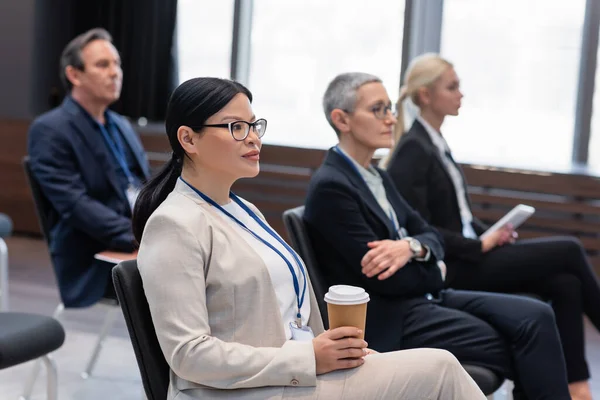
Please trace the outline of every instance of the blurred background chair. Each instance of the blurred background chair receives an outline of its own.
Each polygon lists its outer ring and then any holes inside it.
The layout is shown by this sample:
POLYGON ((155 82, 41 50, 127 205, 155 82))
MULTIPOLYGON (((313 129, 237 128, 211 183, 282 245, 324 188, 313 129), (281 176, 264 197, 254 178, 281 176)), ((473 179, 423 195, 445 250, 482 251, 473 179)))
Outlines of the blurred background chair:
MULTIPOLYGON (((51 215, 52 205, 44 195, 39 184, 31 170, 29 156, 23 157, 23 164, 34 201, 37 217, 46 243, 49 247, 49 236, 50 232, 49 215, 51 215)), ((80 375, 85 379, 91 375, 104 340, 114 324, 119 309, 117 300, 105 298, 98 302, 109 307, 105 317, 90 358, 85 369, 80 375)), ((26 384, 23 396, 24 399, 29 399, 39 371, 40 363, 37 362, 26 384)), ((58 319, 65 308, 62 302, 56 307, 53 317, 58 319)))
POLYGON ((8 249, 4 238, 9 236, 12 232, 12 221, 7 215, 0 213, 0 311, 8 311, 9 307, 9 297, 8 286, 9 282, 8 259, 8 249))
POLYGON ((47 372, 47 400, 57 400, 58 382, 56 366, 48 354, 61 347, 64 342, 65 334, 63 327, 56 319, 45 316, 24 313, 0 312, 0 369, 5 369, 29 361, 40 358, 44 362, 47 372))
POLYGON ((136 260, 122 262, 113 268, 112 274, 117 296, 123 312, 141 375, 144 388, 148 400, 165 400, 169 384, 169 375, 170 369, 160 347, 153 324, 149 308, 144 292, 143 287, 136 260))
MULTIPOLYGON (((283 222, 290 239, 292 247, 300 256, 306 265, 323 320, 324 325, 328 330, 328 320, 327 307, 324 300, 324 296, 330 286, 318 267, 316 261, 304 222, 303 218, 304 206, 300 206, 292 209, 286 210, 283 214, 283 222)), ((463 364, 463 367, 475 381, 486 396, 493 394, 502 384, 505 379, 490 370, 479 366, 463 364)))

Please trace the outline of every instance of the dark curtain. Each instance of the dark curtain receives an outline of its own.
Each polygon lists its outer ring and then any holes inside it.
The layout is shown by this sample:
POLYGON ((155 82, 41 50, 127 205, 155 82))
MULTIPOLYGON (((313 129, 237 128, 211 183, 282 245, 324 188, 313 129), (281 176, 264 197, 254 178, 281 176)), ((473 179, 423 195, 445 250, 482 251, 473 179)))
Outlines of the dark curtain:
POLYGON ((144 117, 151 121, 160 121, 164 119, 168 98, 178 82, 177 65, 176 21, 177 17, 177 0, 71 0, 69 14, 72 34, 71 38, 94 27, 103 27, 112 34, 115 46, 121 54, 123 73, 123 86, 121 99, 110 108, 133 119, 144 117))

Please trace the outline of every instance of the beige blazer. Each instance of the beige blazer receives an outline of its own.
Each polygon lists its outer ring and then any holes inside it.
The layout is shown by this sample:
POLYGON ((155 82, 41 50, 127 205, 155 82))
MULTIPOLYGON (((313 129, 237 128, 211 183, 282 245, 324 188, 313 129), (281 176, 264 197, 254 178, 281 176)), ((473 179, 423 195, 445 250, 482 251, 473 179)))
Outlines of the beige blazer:
MULTIPOLYGON (((174 190, 153 214, 146 225, 138 257, 138 265, 160 346, 171 369, 168 400, 224 399, 357 400, 388 399, 420 400, 429 399, 486 399, 475 383, 448 351, 434 349, 420 349, 368 355, 360 368, 336 371, 316 377, 315 357, 312 343, 286 340, 275 292, 267 268, 262 259, 226 221, 221 213, 206 203, 182 181, 178 181, 174 190)), ((311 311, 308 323, 317 336, 324 330, 312 288, 309 284, 311 311)), ((262 216, 250 203, 257 215, 262 216)))
MULTIPOLYGON (((174 190, 152 215, 145 228, 138 256, 138 264, 160 346, 171 369, 171 377, 168 399, 189 398, 184 394, 178 398, 179 392, 193 389, 193 398, 283 398, 284 386, 315 386, 317 382, 313 343, 286 340, 279 308, 268 270, 262 259, 226 221, 227 217, 204 201, 182 181, 178 180, 174 190), (214 389, 238 389, 224 391, 214 389)), ((317 336, 324 330, 313 291, 310 286, 311 312, 308 324, 317 336)), ((260 217, 265 219, 254 206, 248 203, 260 217)))

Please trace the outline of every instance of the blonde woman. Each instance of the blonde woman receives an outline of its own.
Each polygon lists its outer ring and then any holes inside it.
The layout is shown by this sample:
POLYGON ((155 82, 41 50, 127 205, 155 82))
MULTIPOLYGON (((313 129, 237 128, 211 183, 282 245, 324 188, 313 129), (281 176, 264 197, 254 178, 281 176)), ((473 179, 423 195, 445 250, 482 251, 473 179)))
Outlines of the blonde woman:
POLYGON ((390 152, 390 156, 383 162, 394 183, 406 200, 431 224, 442 234, 445 243, 447 272, 446 286, 461 289, 503 292, 533 292, 550 301, 555 313, 567 366, 571 394, 574 399, 590 399, 589 372, 585 357, 583 313, 588 316, 596 328, 600 329, 600 287, 579 242, 573 237, 560 237, 515 241, 516 234, 509 226, 482 241, 477 238, 487 227, 472 215, 466 182, 459 165, 454 160, 443 133, 442 125, 446 117, 458 115, 463 95, 460 90, 460 81, 451 63, 436 54, 426 54, 414 59, 408 68, 398 104, 399 115, 395 130, 395 146, 390 152), (403 133, 404 127, 402 103, 409 98, 419 109, 419 114, 407 133, 403 133))

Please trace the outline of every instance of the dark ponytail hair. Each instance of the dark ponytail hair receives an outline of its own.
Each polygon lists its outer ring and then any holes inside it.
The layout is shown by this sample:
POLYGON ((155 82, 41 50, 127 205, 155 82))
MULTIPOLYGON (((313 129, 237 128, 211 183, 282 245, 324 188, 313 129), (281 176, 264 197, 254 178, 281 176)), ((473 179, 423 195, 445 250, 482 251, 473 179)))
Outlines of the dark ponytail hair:
POLYGON ((218 112, 224 107, 239 93, 246 95, 251 102, 252 96, 249 90, 239 83, 230 80, 217 78, 194 78, 183 83, 176 88, 172 94, 167 107, 165 125, 167 134, 172 151, 172 157, 161 169, 158 173, 147 182, 141 190, 135 204, 133 215, 133 233, 137 241, 141 241, 143 230, 150 216, 174 189, 176 182, 182 171, 183 159, 187 155, 178 140, 177 133, 180 126, 203 126, 207 119, 218 112))

